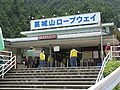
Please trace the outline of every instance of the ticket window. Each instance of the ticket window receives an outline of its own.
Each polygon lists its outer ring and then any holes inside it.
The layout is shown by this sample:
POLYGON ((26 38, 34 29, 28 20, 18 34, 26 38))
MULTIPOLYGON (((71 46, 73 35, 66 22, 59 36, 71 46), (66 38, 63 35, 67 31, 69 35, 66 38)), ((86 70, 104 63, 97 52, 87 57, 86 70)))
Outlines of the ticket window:
POLYGON ((86 52, 82 52, 82 60, 83 66, 90 66, 90 64, 92 56, 92 51, 84 51, 86 52))
POLYGON ((86 52, 82 52, 82 59, 85 60, 92 58, 92 51, 84 51, 86 52))

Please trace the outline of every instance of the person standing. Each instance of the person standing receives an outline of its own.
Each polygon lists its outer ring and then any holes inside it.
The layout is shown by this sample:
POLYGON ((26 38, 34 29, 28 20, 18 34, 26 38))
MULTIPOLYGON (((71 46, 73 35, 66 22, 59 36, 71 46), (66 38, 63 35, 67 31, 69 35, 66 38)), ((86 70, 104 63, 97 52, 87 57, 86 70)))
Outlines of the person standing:
POLYGON ((54 59, 51 57, 49 56, 51 55, 48 55, 48 59, 47 64, 48 67, 52 67, 54 63, 54 59))
POLYGON ((73 46, 73 48, 70 52, 70 63, 71 67, 76 67, 77 57, 77 53, 82 53, 78 51, 76 49, 75 51, 75 46, 73 46))
POLYGON ((45 67, 45 55, 43 50, 40 54, 40 58, 41 64, 40 62, 41 66, 41 67, 45 67))
POLYGON ((27 58, 28 64, 27 68, 32 68, 33 64, 34 54, 33 55, 34 52, 33 47, 29 47, 31 48, 27 51, 27 58))
POLYGON ((107 43, 106 48, 105 46, 105 50, 106 56, 108 54, 111 49, 110 47, 110 43, 107 43))

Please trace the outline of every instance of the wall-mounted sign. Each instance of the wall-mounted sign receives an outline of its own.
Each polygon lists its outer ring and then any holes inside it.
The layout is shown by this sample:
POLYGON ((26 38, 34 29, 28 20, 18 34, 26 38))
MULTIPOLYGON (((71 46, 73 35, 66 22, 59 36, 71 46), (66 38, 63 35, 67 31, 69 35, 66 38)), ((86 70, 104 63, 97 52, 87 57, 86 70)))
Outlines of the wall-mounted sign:
POLYGON ((55 27, 70 26, 75 25, 90 24, 101 22, 100 12, 97 12, 95 13, 82 14, 78 15, 66 16, 62 17, 50 18, 46 19, 32 20, 31 20, 30 24, 31 22, 31 30, 41 29, 45 28, 44 29, 55 27))
POLYGON ((60 46, 54 46, 54 50, 55 52, 60 51, 60 46))
POLYGON ((42 40, 49 39, 56 39, 57 37, 57 35, 42 35, 38 37, 38 40, 42 40))

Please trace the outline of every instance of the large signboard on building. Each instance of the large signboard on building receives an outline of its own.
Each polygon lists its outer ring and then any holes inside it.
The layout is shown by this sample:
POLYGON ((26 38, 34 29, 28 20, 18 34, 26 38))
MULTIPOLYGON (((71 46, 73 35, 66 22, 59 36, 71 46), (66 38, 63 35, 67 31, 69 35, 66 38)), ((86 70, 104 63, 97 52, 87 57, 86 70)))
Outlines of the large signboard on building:
POLYGON ((86 14, 74 15, 70 16, 58 17, 45 19, 33 20, 31 20, 30 24, 31 22, 31 30, 45 29, 50 28, 56 27, 69 26, 77 25, 81 25, 86 24, 84 25, 88 24, 92 24, 101 22, 100 12, 95 12, 97 13, 90 13, 86 14))

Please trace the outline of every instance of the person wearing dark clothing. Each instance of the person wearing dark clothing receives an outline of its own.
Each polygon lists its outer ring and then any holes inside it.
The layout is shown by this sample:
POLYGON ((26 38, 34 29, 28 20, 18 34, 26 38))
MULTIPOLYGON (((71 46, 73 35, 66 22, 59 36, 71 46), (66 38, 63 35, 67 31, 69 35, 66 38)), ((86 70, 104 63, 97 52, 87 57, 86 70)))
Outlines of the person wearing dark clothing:
POLYGON ((34 55, 33 54, 34 52, 33 47, 29 47, 31 48, 27 51, 27 58, 28 64, 28 68, 32 68, 33 66, 33 61, 34 55))
POLYGON ((38 68, 39 64, 39 57, 35 57, 34 62, 34 67, 37 68, 38 68))

